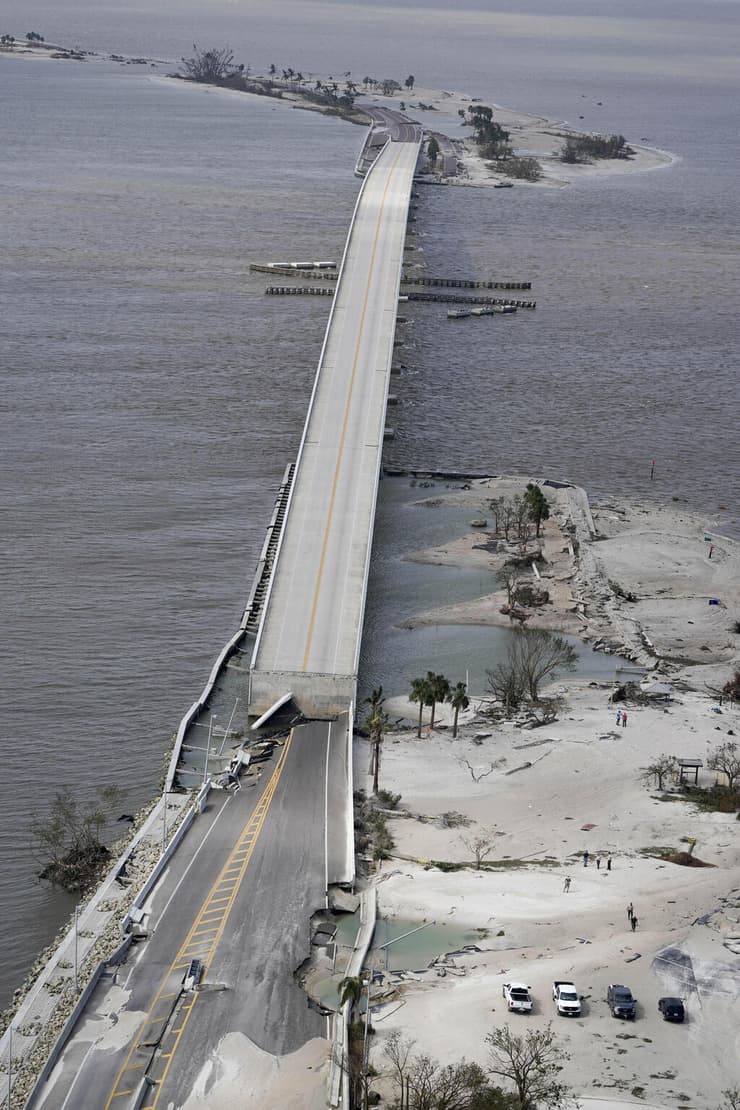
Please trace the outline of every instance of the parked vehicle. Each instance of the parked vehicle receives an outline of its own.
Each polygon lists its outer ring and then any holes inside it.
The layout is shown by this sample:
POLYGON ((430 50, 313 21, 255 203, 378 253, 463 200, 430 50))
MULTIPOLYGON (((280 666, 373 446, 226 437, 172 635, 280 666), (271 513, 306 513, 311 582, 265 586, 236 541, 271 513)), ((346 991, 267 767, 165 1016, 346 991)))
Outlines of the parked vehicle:
POLYGON ((525 984, 514 982, 503 984, 503 996, 507 1003, 507 1007, 509 1011, 524 1013, 528 1013, 532 1011, 533 1004, 529 989, 525 984))
POLYGON ((634 1020, 636 1016, 636 1006, 635 1001, 629 988, 621 984, 609 984, 607 992, 607 1001, 612 1014, 615 1018, 634 1020))
POLYGON ((581 1003, 580 998, 573 983, 569 981, 553 981, 552 996, 555 1003, 558 1014, 565 1016, 578 1016, 581 1012, 581 1003))
POLYGON ((684 1021, 685 1015, 685 1010, 683 1001, 679 998, 673 997, 663 997, 658 1000, 658 1009, 662 1013, 664 1020, 679 1023, 684 1021))

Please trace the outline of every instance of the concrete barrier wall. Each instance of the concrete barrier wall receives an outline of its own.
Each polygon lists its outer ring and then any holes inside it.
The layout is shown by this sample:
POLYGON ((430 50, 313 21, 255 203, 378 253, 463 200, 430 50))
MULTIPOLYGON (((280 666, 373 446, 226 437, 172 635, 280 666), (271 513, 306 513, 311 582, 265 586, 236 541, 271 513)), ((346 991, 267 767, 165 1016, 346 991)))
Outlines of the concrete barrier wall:
POLYGON ((348 705, 353 702, 355 696, 356 676, 287 671, 266 672, 252 671, 250 675, 250 686, 249 701, 252 712, 263 713, 285 694, 291 692, 304 715, 321 719, 330 719, 347 712, 348 705))
POLYGON ((48 1057, 26 1102, 24 1110, 32 1110, 41 1089, 48 1079, 60 1056, 79 1018, 87 1004, 106 968, 106 962, 101 962, 96 968, 86 986, 80 995, 76 1005, 65 1024, 48 1057))
MULTIPOLYGON (((249 597, 238 628, 219 653, 199 698, 188 710, 181 720, 178 729, 172 754, 169 762, 165 785, 165 793, 172 791, 180 758, 183 742, 191 725, 206 706, 223 668, 238 648, 245 637, 251 608, 261 576, 279 509, 280 494, 272 513, 258 562, 249 597)), ((280 490, 281 494, 289 480, 290 465, 283 475, 280 490)))
MULTIPOLYGON (((132 908, 140 909, 160 878, 162 873, 168 864, 195 819, 197 812, 203 812, 194 806, 189 808, 173 836, 132 904, 132 908)), ((122 927, 124 932, 132 922, 130 913, 124 920, 122 927)), ((112 962, 112 958, 106 962, 112 962)))
POLYGON ((353 759, 353 742, 355 707, 352 703, 348 716, 347 751, 347 789, 348 801, 347 844, 346 848, 348 862, 350 866, 351 884, 354 889, 356 875, 355 868, 354 806, 353 759))
MULTIPOLYGON (((349 1081, 347 1069, 344 1065, 348 1037, 347 1032, 350 1006, 348 1002, 335 1017, 332 1032, 332 1052, 328 1085, 328 1101, 331 1106, 349 1107, 349 1081)), ((360 925, 355 941, 352 954, 345 972, 346 977, 355 977, 359 975, 371 943, 377 917, 377 893, 375 887, 371 887, 361 895, 360 914, 360 925)), ((368 991, 368 1006, 370 1001, 368 991)))
POLYGON ((377 125, 375 121, 371 121, 356 162, 354 172, 356 177, 365 177, 389 139, 386 129, 377 125), (386 130, 385 139, 381 137, 386 130))
MULTIPOLYGON (((212 668, 205 686, 198 700, 191 706, 182 719, 177 731, 175 743, 169 764, 165 784, 165 792, 172 792, 183 743, 188 730, 195 719, 206 706, 222 668, 233 654, 245 635, 245 629, 240 625, 239 629, 226 644, 219 654, 212 668)), ((246 625, 246 610, 241 622, 246 625)))

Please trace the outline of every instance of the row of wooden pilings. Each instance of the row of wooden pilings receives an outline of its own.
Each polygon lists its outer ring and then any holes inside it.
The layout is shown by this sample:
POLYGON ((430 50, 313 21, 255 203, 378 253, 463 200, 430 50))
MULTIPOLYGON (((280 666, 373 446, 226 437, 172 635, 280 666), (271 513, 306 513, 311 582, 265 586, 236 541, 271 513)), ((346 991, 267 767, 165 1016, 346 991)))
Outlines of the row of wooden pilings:
MULTIPOLYGON (((532 282, 502 281, 479 281, 467 279, 452 279, 433 277, 402 275, 401 284, 405 286, 437 287, 481 289, 522 290, 532 289, 532 282)), ((335 270, 323 269, 314 269, 256 263, 250 265, 250 271, 267 273, 279 276, 287 276, 329 281, 336 281, 339 273, 335 270)))
POLYGON ((451 279, 434 277, 414 276, 403 275, 401 279, 401 285, 416 285, 428 287, 447 287, 454 288, 527 290, 531 289, 531 282, 504 281, 481 281, 465 279, 451 279))
MULTIPOLYGON (((410 292, 403 295, 404 299, 410 301, 465 304, 474 305, 511 305, 519 308, 532 309, 536 308, 536 301, 530 300, 520 300, 509 298, 499 298, 480 296, 464 296, 447 293, 410 292)), ((330 288, 294 286, 283 287, 279 286, 268 286, 265 290, 266 295, 281 296, 301 295, 320 296, 334 296, 334 290, 330 288)))

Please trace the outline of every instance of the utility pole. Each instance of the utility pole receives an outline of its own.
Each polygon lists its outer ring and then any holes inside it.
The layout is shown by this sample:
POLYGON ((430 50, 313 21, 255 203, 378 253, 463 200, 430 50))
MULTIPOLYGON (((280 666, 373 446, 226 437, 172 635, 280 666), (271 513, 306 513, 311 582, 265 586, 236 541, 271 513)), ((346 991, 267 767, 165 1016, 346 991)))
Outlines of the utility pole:
POLYGON ((11 1020, 8 1031, 8 1043, 9 1047, 8 1064, 8 1097, 7 1102, 8 1110, 11 1110, 12 1084, 12 1064, 13 1060, 12 1053, 12 1047, 13 1025, 11 1020))
POLYGON ((213 723, 215 715, 211 715, 209 722, 208 736, 206 756, 204 768, 203 785, 206 784, 208 776, 208 766, 210 754, 213 723))
POLYGON ((76 995, 79 992, 78 981, 78 922, 79 906, 76 904, 74 914, 74 983, 74 989, 76 995))

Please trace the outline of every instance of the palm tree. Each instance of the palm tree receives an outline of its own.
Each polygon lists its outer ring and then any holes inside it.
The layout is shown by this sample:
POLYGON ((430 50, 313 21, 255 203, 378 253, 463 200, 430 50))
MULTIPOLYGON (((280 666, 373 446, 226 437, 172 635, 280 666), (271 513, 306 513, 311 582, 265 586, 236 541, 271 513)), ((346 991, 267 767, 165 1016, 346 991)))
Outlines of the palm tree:
POLYGON ((380 754, 380 747, 383 737, 383 732, 388 722, 387 714, 382 709, 385 699, 382 685, 372 690, 370 696, 365 699, 365 704, 369 705, 370 709, 367 719, 367 725, 369 729, 372 746, 373 794, 378 794, 378 789, 380 754))
POLYGON ((460 710, 464 710, 469 707, 470 701, 467 695, 467 688, 466 683, 459 681, 450 691, 447 698, 454 710, 454 716, 453 731, 452 735, 453 739, 457 738, 458 728, 458 719, 460 710))
POLYGON ((421 678, 412 679, 410 694, 410 701, 419 703, 419 715, 417 733, 418 738, 421 738, 422 720, 423 709, 425 705, 430 704, 430 688, 427 679, 421 678))
POLYGON ((380 754, 384 731, 387 728, 389 721, 388 715, 380 709, 377 709, 369 720, 372 747, 373 787, 373 793, 377 795, 379 788, 379 776, 380 754))
POLYGON ((343 1007, 346 1003, 350 1003, 350 1019, 349 1024, 352 1024, 355 1011, 361 997, 364 984, 362 976, 350 976, 342 979, 339 984, 340 1000, 340 1005, 343 1007))
POLYGON ((444 702, 448 697, 450 690, 450 682, 442 675, 427 671, 427 681, 429 685, 429 694, 430 700, 426 703, 431 706, 431 711, 430 728, 434 729, 435 711, 437 702, 444 702))

